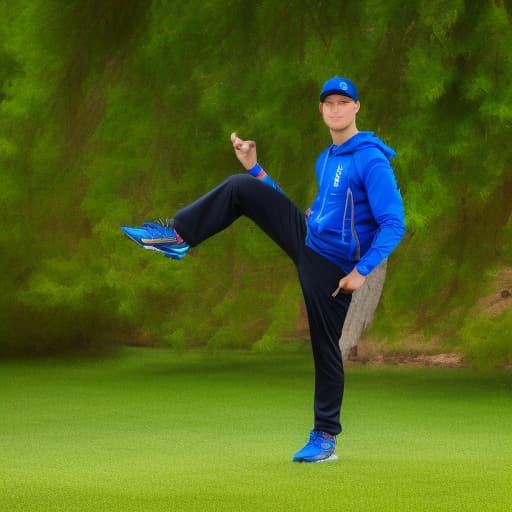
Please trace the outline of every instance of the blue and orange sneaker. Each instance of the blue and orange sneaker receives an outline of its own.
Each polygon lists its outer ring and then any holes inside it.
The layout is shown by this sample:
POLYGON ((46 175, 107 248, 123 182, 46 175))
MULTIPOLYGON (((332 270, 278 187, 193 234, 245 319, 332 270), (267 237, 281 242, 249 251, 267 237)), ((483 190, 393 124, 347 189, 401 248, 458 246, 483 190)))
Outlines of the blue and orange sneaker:
POLYGON ((320 431, 313 430, 310 434, 310 438, 307 444, 293 456, 293 462, 318 462, 335 460, 339 459, 335 453, 336 443, 336 436, 320 431))
POLYGON ((182 259, 187 253, 190 247, 179 235, 174 228, 172 219, 161 219, 157 222, 145 222, 142 226, 137 228, 122 226, 121 229, 129 238, 145 249, 154 250, 163 253, 164 255, 173 259, 182 259))

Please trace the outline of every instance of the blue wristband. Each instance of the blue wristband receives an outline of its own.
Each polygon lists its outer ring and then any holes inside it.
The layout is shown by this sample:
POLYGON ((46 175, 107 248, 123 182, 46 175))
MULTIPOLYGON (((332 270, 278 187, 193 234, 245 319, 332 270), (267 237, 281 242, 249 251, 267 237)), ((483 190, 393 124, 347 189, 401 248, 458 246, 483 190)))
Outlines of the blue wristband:
POLYGON ((256 165, 247 171, 250 174, 255 177, 257 177, 261 172, 263 170, 261 166, 257 163, 256 164, 256 165))

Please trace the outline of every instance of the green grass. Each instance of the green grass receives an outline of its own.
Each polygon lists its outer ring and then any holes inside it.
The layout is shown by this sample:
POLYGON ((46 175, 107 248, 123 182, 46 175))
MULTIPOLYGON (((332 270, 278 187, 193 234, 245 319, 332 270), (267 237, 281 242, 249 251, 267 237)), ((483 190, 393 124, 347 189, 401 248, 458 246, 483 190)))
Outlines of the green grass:
POLYGON ((290 455, 304 443, 311 425, 312 367, 309 353, 271 354, 194 352, 180 355, 169 350, 127 349, 116 357, 99 360, 4 361, 0 363, 0 511, 249 511, 333 511, 457 511, 512 510, 512 374, 505 372, 476 373, 469 370, 351 367, 347 369, 343 435, 339 439, 339 461, 325 464, 292 464, 290 455))

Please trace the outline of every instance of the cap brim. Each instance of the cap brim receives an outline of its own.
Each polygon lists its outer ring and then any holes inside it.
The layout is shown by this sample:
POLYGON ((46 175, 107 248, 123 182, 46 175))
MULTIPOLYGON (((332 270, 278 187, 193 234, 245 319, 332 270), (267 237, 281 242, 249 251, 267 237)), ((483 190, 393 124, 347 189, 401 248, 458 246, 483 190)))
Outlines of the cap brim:
POLYGON ((326 97, 333 94, 345 96, 353 100, 354 101, 358 101, 355 99, 350 95, 345 92, 338 90, 329 90, 324 92, 323 92, 320 97, 320 101, 323 102, 326 97))

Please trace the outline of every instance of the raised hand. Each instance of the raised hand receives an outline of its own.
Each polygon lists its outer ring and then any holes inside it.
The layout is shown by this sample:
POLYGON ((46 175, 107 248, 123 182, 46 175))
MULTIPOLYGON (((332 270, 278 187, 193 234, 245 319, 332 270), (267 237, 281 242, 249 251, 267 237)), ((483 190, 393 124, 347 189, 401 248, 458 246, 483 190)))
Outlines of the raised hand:
POLYGON ((239 138, 235 131, 230 136, 236 156, 245 169, 248 170, 255 166, 257 162, 256 144, 255 141, 250 140, 246 141, 239 138))

